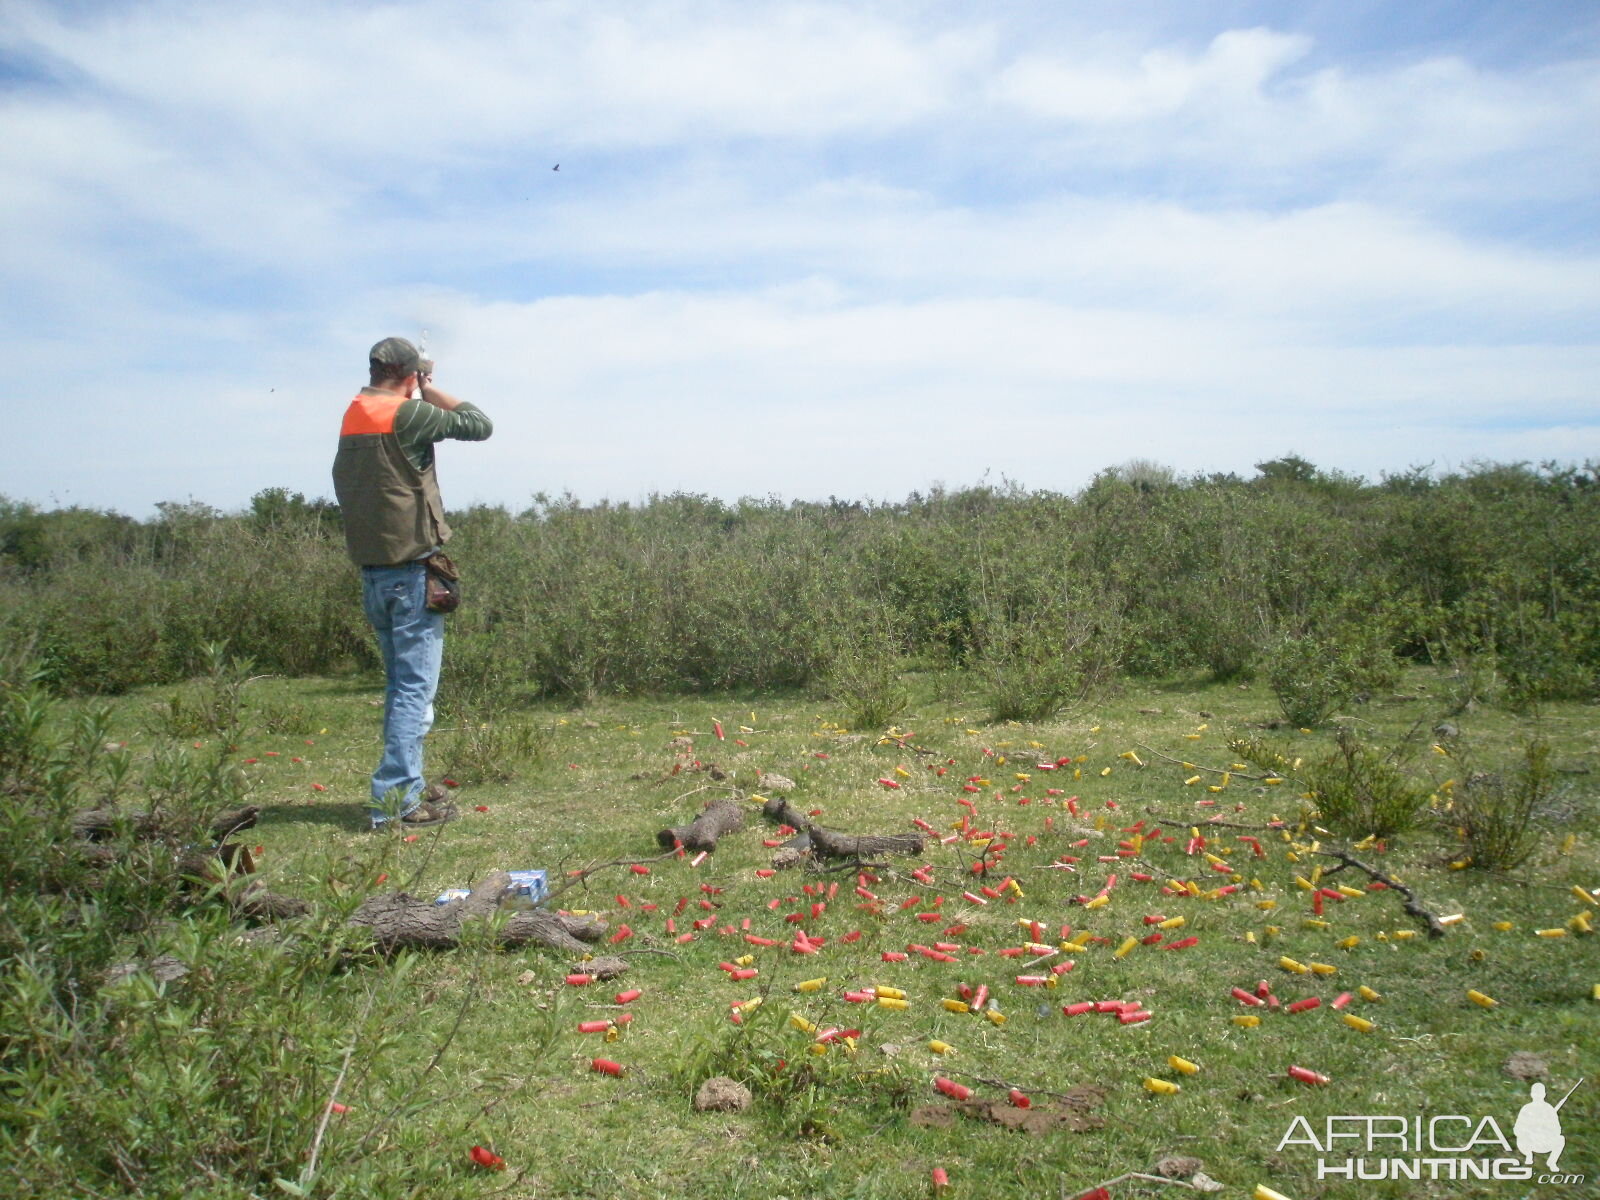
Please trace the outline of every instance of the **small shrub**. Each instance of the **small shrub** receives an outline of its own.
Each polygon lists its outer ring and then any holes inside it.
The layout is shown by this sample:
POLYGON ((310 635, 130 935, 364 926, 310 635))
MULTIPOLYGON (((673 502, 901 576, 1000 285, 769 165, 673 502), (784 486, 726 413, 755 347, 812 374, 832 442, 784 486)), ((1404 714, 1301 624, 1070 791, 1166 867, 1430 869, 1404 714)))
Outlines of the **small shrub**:
POLYGON ((1399 664, 1389 648, 1386 632, 1377 626, 1364 627, 1350 625, 1324 635, 1290 635, 1282 637, 1269 655, 1268 680, 1285 720, 1297 727, 1316 727, 1362 692, 1392 689, 1399 677, 1399 664))
POLYGON ((896 648, 884 638, 863 641, 836 649, 825 668, 823 679, 828 695, 843 704, 851 725, 858 728, 885 728, 907 711, 910 695, 901 678, 901 660, 896 648))
POLYGON ((1506 872, 1523 864, 1535 850, 1540 832, 1537 826, 1540 817, 1549 815, 1555 788, 1548 743, 1535 738, 1524 745, 1521 762, 1509 771, 1495 773, 1471 772, 1463 785, 1453 790, 1446 816, 1462 839, 1465 856, 1473 868, 1506 872))
POLYGON ((1119 656, 1114 613, 1088 598, 1057 596, 1015 615, 992 605, 981 617, 976 632, 978 651, 976 669, 984 683, 993 717, 997 720, 1046 721, 1068 705, 1083 698, 1109 678, 1119 656))
POLYGON ((1299 776, 1312 794, 1319 819, 1336 832, 1353 839, 1369 835, 1388 837, 1414 828, 1428 804, 1432 786, 1412 773, 1406 766, 1416 743, 1408 739, 1387 750, 1364 742, 1350 728, 1340 728, 1334 754, 1304 767, 1299 776))
POLYGON ((551 739, 547 730, 513 718, 512 714, 502 708, 474 713, 469 711, 459 714, 457 726, 447 735, 448 739, 438 752, 443 773, 465 783, 503 782, 516 778, 545 760, 551 739))

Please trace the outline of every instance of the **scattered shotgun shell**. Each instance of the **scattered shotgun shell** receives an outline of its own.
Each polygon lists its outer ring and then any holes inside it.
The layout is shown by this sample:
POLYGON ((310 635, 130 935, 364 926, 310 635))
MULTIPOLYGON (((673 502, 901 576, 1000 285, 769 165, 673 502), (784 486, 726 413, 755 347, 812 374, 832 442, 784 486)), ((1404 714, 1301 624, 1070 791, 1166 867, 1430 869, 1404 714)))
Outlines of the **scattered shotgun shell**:
POLYGON ((1196 1074, 1199 1070, 1198 1064, 1176 1055, 1170 1055, 1167 1064, 1173 1069, 1183 1074, 1188 1075, 1196 1074))
POLYGON ((1261 1018, 1253 1014, 1242 1014, 1231 1017, 1232 1022, 1236 1025, 1247 1028, 1253 1028, 1261 1024, 1261 1018))
POLYGON ((878 985, 873 989, 876 996, 880 998, 887 998, 903 1000, 907 999, 907 994, 904 990, 889 986, 883 985, 878 985))
POLYGON ((1498 1002, 1489 996, 1481 992, 1474 989, 1469 989, 1466 993, 1467 998, 1475 1004, 1487 1008, 1491 1008, 1496 1006, 1498 1002))
POLYGON ((1143 1087, 1152 1094, 1161 1095, 1172 1095, 1181 1091, 1181 1085, 1177 1083, 1152 1077, 1146 1077, 1143 1081, 1143 1087))
POLYGON ((1305 974, 1309 972, 1309 968, 1305 965, 1287 957, 1280 957, 1278 964, 1284 970, 1299 974, 1305 974))
POLYGON ((573 973, 565 976, 565 981, 568 985, 575 986, 584 986, 594 982, 594 976, 589 974, 581 973, 573 973))
POLYGON ((602 1033, 611 1028, 611 1022, 607 1020, 580 1021, 577 1028, 580 1033, 602 1033))
POLYGON ((1122 959, 1138 945, 1138 939, 1130 936, 1126 938, 1112 956, 1116 959, 1122 959))
POLYGON ((1031 1107, 1031 1101, 1029 1097, 1018 1089, 1013 1088, 1008 1091, 1008 1100, 1014 1107, 1026 1109, 1031 1107))
POLYGON ((1006 1023, 1007 1019, 1006 1015, 992 1008, 983 1010, 983 1017, 997 1027, 1002 1026, 1006 1023))
POLYGON ((1251 1200, 1290 1200, 1290 1198, 1262 1184, 1257 1184, 1252 1193, 1251 1200))
POLYGON ((1330 976, 1337 973, 1337 968, 1331 964, 1321 963, 1314 961, 1308 964, 1311 971, 1320 976, 1330 976))
POLYGON ((592 1070, 614 1076, 619 1077, 624 1074, 625 1068, 620 1064, 604 1058, 595 1058, 590 1061, 592 1070))
POLYGON ((947 1043, 940 1040, 935 1039, 929 1041, 927 1044, 928 1049, 937 1054, 943 1055, 952 1052, 954 1047, 947 1043))
POLYGON ((1118 1019, 1120 1024, 1125 1026, 1142 1023, 1151 1019, 1153 1014, 1147 1011, 1120 1012, 1118 1019))
POLYGON ((1096 1006, 1094 1001, 1084 1001, 1063 1006, 1063 1014, 1069 1016, 1074 1016, 1083 1014, 1094 1010, 1096 1006))
POLYGON ((1564 928, 1550 928, 1535 930, 1536 936, 1543 938, 1560 938, 1566 936, 1568 931, 1564 928))
POLYGON ((818 991, 827 984, 827 977, 819 977, 798 982, 793 985, 794 992, 806 993, 818 991))
POLYGON ((934 1085, 937 1090, 955 1100, 962 1101, 970 1098, 971 1089, 942 1076, 935 1076, 934 1085))
POLYGON ((1236 999, 1250 1007, 1259 1007, 1265 1005, 1265 1000, 1242 988, 1234 987, 1230 992, 1236 999))
POLYGON ((1381 1000, 1381 994, 1366 985, 1362 985, 1357 988, 1357 993, 1365 1000, 1369 1002, 1376 1002, 1381 1000))
POLYGON ((1292 1078, 1305 1083, 1315 1085, 1326 1085, 1331 1082, 1329 1077, 1303 1067, 1291 1065, 1288 1070, 1288 1075, 1292 1078))
POLYGON ((909 1007, 908 1001, 898 998, 886 996, 878 996, 876 999, 878 1006, 887 1009, 901 1011, 908 1009, 909 1007))
POLYGON ((941 1167, 932 1168, 931 1177, 932 1185, 935 1190, 941 1190, 949 1186, 949 1179, 946 1169, 941 1167))
POLYGON ((1344 1023, 1360 1032, 1367 1033, 1372 1032, 1375 1028, 1374 1023, 1354 1014, 1346 1013, 1341 1015, 1344 1023))
POLYGON ((1182 914, 1159 922, 1157 923, 1157 927, 1163 929, 1174 929, 1182 927, 1186 923, 1186 919, 1182 914))
POLYGON ((1341 992, 1331 1003, 1331 1007, 1336 1011, 1341 1010, 1349 1004, 1353 997, 1352 993, 1348 992, 1341 992))
POLYGON ((1311 996, 1294 1002, 1285 1007, 1288 1013, 1297 1013, 1312 1010, 1320 1007, 1321 1001, 1319 997, 1311 996))
POLYGON ((946 1011, 963 1014, 968 1013, 972 1010, 966 1001, 950 998, 944 998, 941 1002, 942 1006, 946 1011))

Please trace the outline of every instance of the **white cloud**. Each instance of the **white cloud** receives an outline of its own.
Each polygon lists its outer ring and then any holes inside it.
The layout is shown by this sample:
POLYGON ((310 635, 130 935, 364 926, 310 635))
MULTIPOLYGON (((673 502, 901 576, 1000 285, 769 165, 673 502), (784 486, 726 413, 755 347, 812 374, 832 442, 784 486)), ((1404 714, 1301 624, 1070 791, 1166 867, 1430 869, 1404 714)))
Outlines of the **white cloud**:
POLYGON ((1036 486, 1076 487, 1108 463, 1148 456, 1188 470, 1239 469, 1293 447, 1335 467, 1373 472, 1429 457, 1571 457, 1593 403, 1600 268, 1593 245, 1556 227, 1540 238, 1504 214, 1591 212, 1600 170, 1600 71, 1593 60, 1493 71, 1459 53, 1330 62, 1306 36, 1286 29, 1222 29, 1196 43, 1041 33, 1019 48, 1005 10, 890 4, 317 4, 167 2, 72 15, 40 3, 7 6, 0 50, 47 63, 54 81, 13 84, 0 112, 0 352, 18 371, 13 492, 42 498, 73 479, 83 501, 136 507, 187 493, 230 505, 271 484, 324 494, 330 430, 366 345, 381 334, 430 328, 448 383, 491 410, 502 430, 488 446, 446 449, 446 496, 517 501, 538 488, 627 497, 652 490, 885 496, 994 469, 1036 486))

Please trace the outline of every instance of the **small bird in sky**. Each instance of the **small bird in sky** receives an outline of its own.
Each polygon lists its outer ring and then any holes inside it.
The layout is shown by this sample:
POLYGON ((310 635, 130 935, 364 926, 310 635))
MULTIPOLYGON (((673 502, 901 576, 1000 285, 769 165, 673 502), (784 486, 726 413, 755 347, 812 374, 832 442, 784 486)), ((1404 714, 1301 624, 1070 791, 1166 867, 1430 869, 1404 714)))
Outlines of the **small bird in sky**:
POLYGON ((558 163, 552 167, 552 171, 560 171, 560 164, 558 163))

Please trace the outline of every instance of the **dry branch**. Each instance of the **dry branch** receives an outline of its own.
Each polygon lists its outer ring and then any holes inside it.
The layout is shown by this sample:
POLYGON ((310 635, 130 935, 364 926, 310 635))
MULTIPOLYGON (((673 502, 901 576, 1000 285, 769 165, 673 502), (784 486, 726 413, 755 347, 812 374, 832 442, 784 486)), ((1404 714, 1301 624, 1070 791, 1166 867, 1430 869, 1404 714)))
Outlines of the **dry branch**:
POLYGON ((1322 873, 1324 877, 1349 867, 1360 870, 1373 880, 1398 893, 1404 898, 1403 910, 1426 926, 1430 939, 1444 938, 1446 931, 1436 915, 1421 906, 1412 890, 1342 850, 1318 849, 1318 854, 1339 860, 1340 865, 1322 873))

